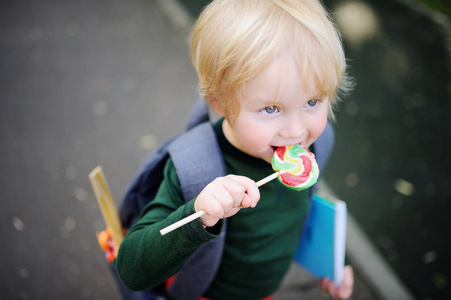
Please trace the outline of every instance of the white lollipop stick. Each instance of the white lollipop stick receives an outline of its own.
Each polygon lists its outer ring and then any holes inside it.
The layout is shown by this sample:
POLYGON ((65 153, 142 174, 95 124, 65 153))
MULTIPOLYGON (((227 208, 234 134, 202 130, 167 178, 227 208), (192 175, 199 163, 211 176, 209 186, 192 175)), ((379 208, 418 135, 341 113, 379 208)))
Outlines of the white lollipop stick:
MULTIPOLYGON (((160 230, 160 235, 164 235, 188 223, 206 214, 205 211, 201 210, 197 212, 174 223, 160 230)), ((259 187, 265 184, 278 177, 280 173, 276 172, 264 178, 257 182, 256 183, 257 187, 259 187)))
POLYGON ((163 235, 164 235, 188 223, 206 214, 205 211, 201 210, 197 212, 174 223, 160 230, 160 234, 163 235))
POLYGON ((279 172, 276 172, 264 178, 257 182, 256 183, 257 187, 259 187, 273 180, 274 179, 275 179, 279 176, 279 172))

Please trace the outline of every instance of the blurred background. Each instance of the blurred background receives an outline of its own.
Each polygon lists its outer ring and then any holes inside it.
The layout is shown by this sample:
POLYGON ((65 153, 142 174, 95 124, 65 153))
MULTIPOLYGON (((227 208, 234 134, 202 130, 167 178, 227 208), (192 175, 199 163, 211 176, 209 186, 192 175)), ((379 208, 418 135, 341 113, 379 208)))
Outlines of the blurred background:
MULTIPOLYGON (((189 13, 188 17, 171 5, 169 0, 53 1, 0 1, 0 185, 4 206, 0 211, 0 279, 0 299, 120 299, 94 234, 104 228, 104 223, 88 180, 88 174, 96 165, 102 165, 117 203, 148 152, 168 137, 182 131, 187 112, 197 95, 197 78, 189 60, 186 41, 190 23, 208 1, 178 1, 189 13)), ((450 19, 451 5, 449 1, 379 0, 352 1, 324 0, 325 5, 333 12, 342 32, 350 67, 349 72, 355 79, 356 86, 352 94, 344 100, 336 114, 336 147, 323 177, 336 195, 347 202, 350 213, 376 250, 416 299, 451 299, 450 205, 451 183, 450 164, 451 133, 450 19)), ((358 277, 357 285, 368 292, 356 294, 355 299, 374 299, 382 297, 369 277, 358 277)))

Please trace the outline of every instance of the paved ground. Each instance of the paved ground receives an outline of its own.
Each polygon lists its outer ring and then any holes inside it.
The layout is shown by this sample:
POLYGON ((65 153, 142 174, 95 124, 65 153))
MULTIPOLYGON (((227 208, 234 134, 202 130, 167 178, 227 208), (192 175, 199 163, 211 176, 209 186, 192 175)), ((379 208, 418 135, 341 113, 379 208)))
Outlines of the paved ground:
POLYGON ((0 152, 0 180, 3 207, 0 211, 0 235, 2 239, 0 262, 0 299, 117 299, 118 297, 95 238, 95 232, 103 228, 103 221, 87 177, 89 172, 99 163, 103 166, 117 202, 139 166, 150 145, 182 130, 187 109, 196 98, 196 77, 189 61, 186 47, 178 35, 174 33, 151 0, 116 1, 56 1, 28 2, 2 1, 0 13, 0 138, 2 146, 0 152))
MULTIPOLYGON (((3 1, 0 10, 0 162, 0 185, 4 205, 0 212, 0 236, 3 241, 0 253, 0 299, 119 299, 118 295, 95 238, 95 232, 102 229, 104 225, 86 175, 99 163, 103 166, 114 196, 118 200, 150 147, 182 129, 187 110, 196 97, 196 76, 188 58, 188 50, 181 33, 172 29, 167 20, 153 2, 144 0, 78 1, 61 0, 33 2, 3 1)), ((318 299, 321 295, 310 277, 294 266, 276 299, 318 299)), ((357 270, 355 299, 376 299, 367 282, 361 279, 357 270)))

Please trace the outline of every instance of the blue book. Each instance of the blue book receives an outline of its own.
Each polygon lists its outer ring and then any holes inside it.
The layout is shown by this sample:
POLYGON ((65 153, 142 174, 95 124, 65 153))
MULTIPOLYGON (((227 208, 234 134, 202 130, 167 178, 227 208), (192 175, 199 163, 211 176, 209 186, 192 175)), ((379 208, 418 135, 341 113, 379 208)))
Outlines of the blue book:
POLYGON ((311 210, 307 218, 302 237, 295 255, 295 261, 306 269, 318 278, 329 277, 337 287, 342 282, 345 254, 346 228, 346 218, 347 210, 345 202, 337 199, 325 199, 315 195, 313 198, 311 210))

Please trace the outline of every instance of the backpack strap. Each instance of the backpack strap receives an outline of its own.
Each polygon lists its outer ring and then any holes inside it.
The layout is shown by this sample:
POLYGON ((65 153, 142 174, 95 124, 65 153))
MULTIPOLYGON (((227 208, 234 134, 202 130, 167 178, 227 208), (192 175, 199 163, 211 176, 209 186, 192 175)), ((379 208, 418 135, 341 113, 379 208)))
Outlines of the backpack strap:
POLYGON ((119 214, 123 228, 129 228, 137 222, 142 210, 148 203, 154 199, 163 178, 163 173, 164 167, 169 156, 167 149, 168 145, 177 137, 173 137, 162 144, 148 155, 143 163, 141 168, 128 187, 123 197, 119 207, 119 214))
POLYGON ((198 125, 202 123, 207 122, 209 121, 208 106, 202 96, 199 96, 197 100, 192 107, 188 115, 186 126, 186 130, 188 131, 198 125))
POLYGON ((169 152, 170 156, 173 161, 181 187, 186 202, 190 201, 197 196, 202 189, 215 178, 226 175, 226 171, 223 157, 212 126, 209 122, 205 122, 182 135, 169 145, 169 152))
MULTIPOLYGON (((174 141, 169 147, 169 153, 174 164, 184 197, 185 202, 189 202, 197 196, 205 186, 218 177, 226 175, 226 169, 221 150, 220 149, 212 126, 209 122, 205 122, 184 134, 174 141)), ((224 221, 222 231, 219 237, 204 244, 188 259, 184 266, 177 274, 176 278, 170 288, 169 293, 174 299, 179 299, 194 300, 200 298, 210 285, 214 278, 220 264, 222 251, 224 247, 225 239, 226 222, 224 221)))

